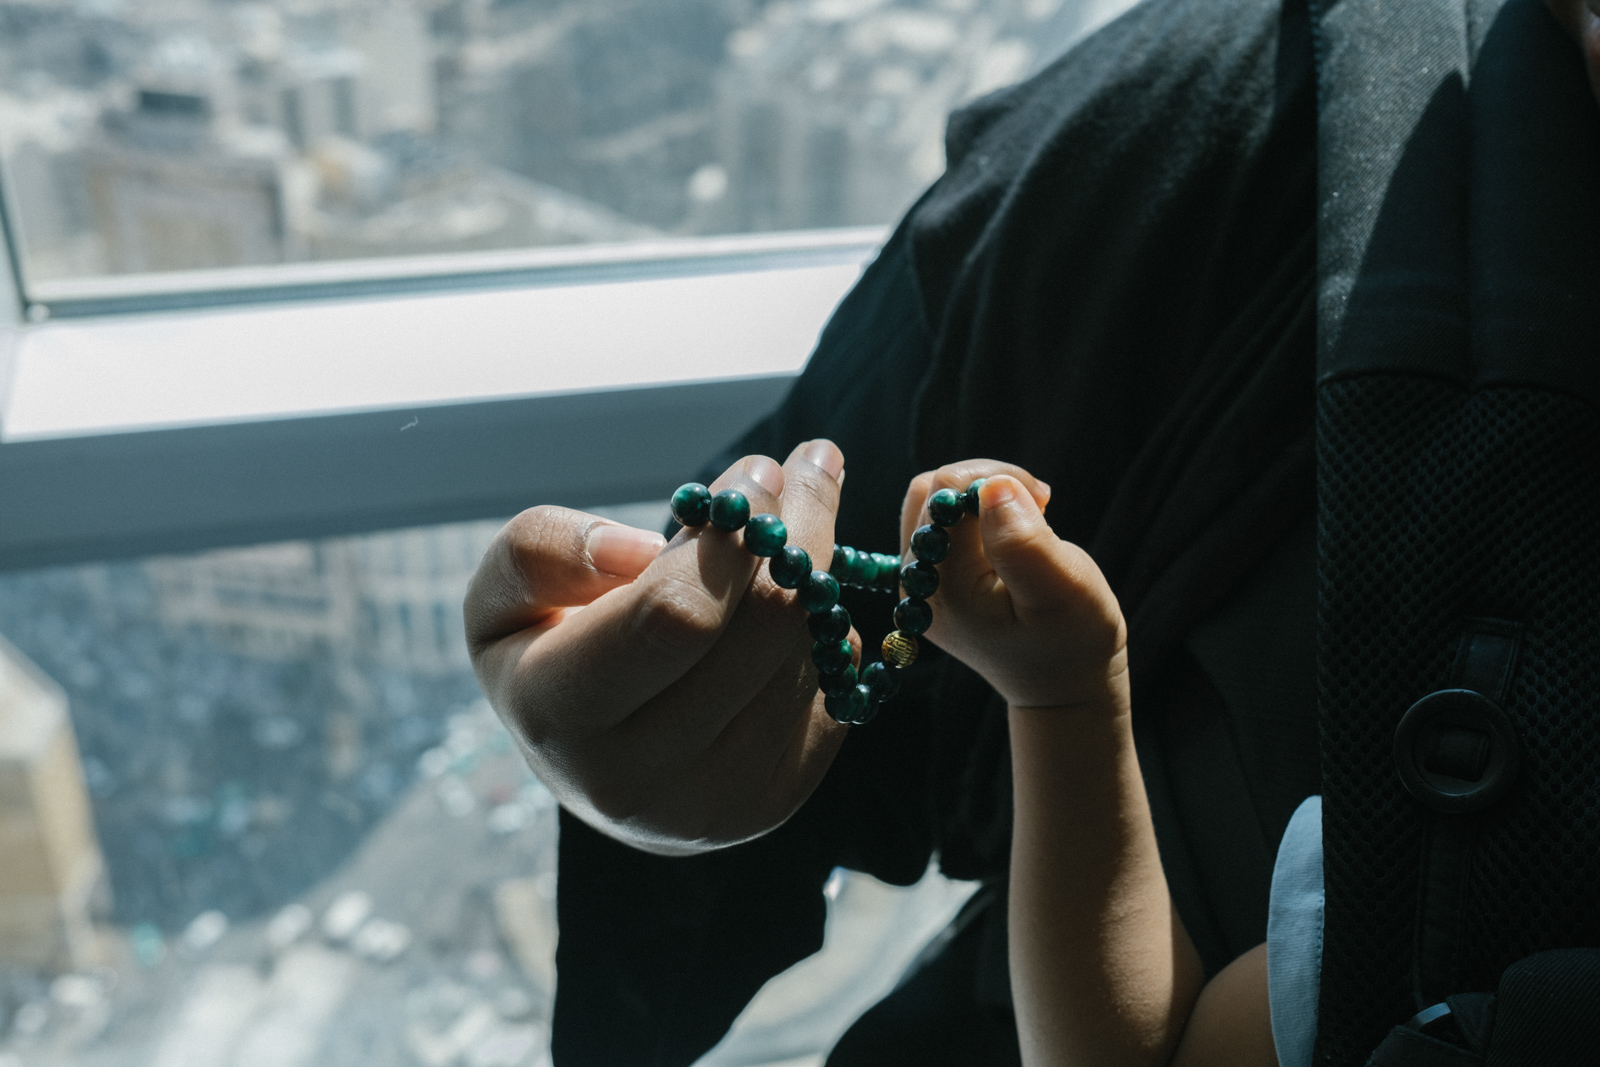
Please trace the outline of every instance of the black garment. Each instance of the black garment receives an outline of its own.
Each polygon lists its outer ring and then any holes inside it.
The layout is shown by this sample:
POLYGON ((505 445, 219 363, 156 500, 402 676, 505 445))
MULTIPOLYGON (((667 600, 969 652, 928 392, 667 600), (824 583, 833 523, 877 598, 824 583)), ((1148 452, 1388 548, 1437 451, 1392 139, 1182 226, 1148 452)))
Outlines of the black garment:
POLYGON ((1600 121, 1578 51, 1539 0, 1420 0, 1416 4, 1320 4, 1322 190, 1318 391, 1319 663, 1324 760, 1323 825, 1326 900, 1316 1064, 1360 1065, 1393 1025, 1454 994, 1503 992, 1487 1062, 1500 1065, 1594 1062, 1591 1020, 1600 1014, 1593 960, 1529 957, 1551 950, 1600 945, 1600 739, 1594 714, 1600 661, 1600 198, 1600 121), (1521 752, 1519 775, 1489 807, 1467 813, 1432 810, 1397 773, 1398 726, 1409 708, 1434 691, 1471 686, 1499 705, 1521 752), (1485 633, 1515 634, 1500 677, 1457 668, 1458 651, 1485 633))
MULTIPOLYGON (((986 99, 951 119, 948 173, 917 205, 831 321, 808 368, 781 408, 730 451, 783 455, 807 437, 832 436, 848 459, 837 540, 877 550, 893 549, 903 488, 916 471, 975 454, 1020 462, 1053 484, 1050 520, 1060 534, 1088 547, 1109 578, 1129 620, 1136 732, 1164 861, 1179 909, 1210 971, 1263 939, 1270 856, 1296 802, 1317 790, 1310 646, 1311 403, 1314 295, 1315 106, 1308 19, 1298 0, 1148 0, 1026 84, 986 99), (1263 629, 1290 636, 1285 654, 1302 662, 1277 674, 1243 669, 1252 636, 1263 629)), ((900 700, 848 739, 823 785, 794 818, 764 839, 711 855, 673 861, 639 854, 563 818, 555 1055, 560 1067, 688 1063, 715 1042, 763 980, 821 946, 822 883, 835 865, 906 885, 921 877, 932 854, 953 878, 1003 879, 1010 842, 1010 780, 1004 708, 980 679, 956 663, 925 654, 900 700)), ((1003 908, 989 907, 942 955, 846 1036, 833 1063, 1015 1063, 1015 1039, 1005 986, 1003 908), (967 1046, 913 1040, 954 1027, 982 1034, 967 1046)), ((870 648, 887 626, 888 603, 862 598, 849 605, 870 648)))

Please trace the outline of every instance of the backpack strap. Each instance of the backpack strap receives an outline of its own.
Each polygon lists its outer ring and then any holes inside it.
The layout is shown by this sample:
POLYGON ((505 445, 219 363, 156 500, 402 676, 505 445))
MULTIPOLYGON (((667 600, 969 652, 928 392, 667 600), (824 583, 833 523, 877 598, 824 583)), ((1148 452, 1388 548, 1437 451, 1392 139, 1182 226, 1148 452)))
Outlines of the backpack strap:
MULTIPOLYGON (((1319 93, 1319 296, 1317 412, 1319 608, 1319 716, 1322 740, 1326 921, 1315 1063, 1322 1067, 1362 1065, 1398 1023, 1420 1038, 1437 1039, 1417 1011, 1508 986, 1516 964, 1552 950, 1600 944, 1600 717, 1600 555, 1593 550, 1600 517, 1600 209, 1591 191, 1600 169, 1600 125, 1576 50, 1537 0, 1314 0, 1319 93)), ((1564 1002, 1600 1017, 1588 985, 1577 983, 1564 1002)), ((1558 1031, 1581 1032, 1581 1017, 1556 1016, 1558 1031)))
POLYGON ((1467 934, 1461 927, 1461 913, 1483 814, 1502 799, 1519 774, 1522 750, 1513 725, 1502 709, 1509 694, 1521 632, 1520 623, 1494 619, 1468 619, 1446 687, 1422 698, 1407 711, 1396 730, 1394 754, 1397 774, 1411 795, 1430 812, 1425 818, 1420 860, 1418 903, 1414 926, 1412 985, 1416 1008, 1426 1010, 1458 991, 1457 947, 1467 934))

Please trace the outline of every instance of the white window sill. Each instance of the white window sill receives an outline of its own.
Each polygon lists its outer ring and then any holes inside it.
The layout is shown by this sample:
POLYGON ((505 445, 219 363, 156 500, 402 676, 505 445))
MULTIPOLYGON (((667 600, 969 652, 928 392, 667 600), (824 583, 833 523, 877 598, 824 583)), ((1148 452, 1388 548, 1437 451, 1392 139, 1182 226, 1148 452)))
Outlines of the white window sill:
MULTIPOLYGON (((384 279, 326 277, 327 266, 266 278, 300 300, 274 304, 259 275, 236 294, 249 303, 220 307, 228 290, 209 287, 189 310, 57 318, 15 331, 9 387, 0 392, 0 568, 503 515, 538 501, 585 506, 662 496, 769 409, 799 372, 834 306, 853 283, 880 234, 855 231, 834 235, 782 235, 717 241, 700 255, 652 255, 632 262, 615 253, 580 250, 568 261, 501 263, 482 274, 454 272, 428 293, 428 275, 402 275, 388 284, 424 290, 401 295, 352 295, 351 283, 370 293, 384 279)), ((131 307, 150 295, 125 291, 112 297, 131 307)))

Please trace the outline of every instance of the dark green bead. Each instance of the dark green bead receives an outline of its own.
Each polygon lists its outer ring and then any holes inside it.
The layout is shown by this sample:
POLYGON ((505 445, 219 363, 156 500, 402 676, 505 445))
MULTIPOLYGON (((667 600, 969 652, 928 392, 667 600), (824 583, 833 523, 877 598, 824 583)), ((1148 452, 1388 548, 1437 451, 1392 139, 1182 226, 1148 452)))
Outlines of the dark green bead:
POLYGON ((930 596, 937 590, 939 582, 939 573, 933 565, 919 560, 907 565, 900 570, 900 585, 909 596, 925 599, 930 596))
POLYGON ((856 668, 853 664, 849 664, 840 672, 833 674, 819 674, 819 687, 826 697, 838 697, 845 696, 859 684, 859 680, 856 668))
POLYGON ((945 488, 937 491, 930 496, 927 506, 930 518, 935 525, 943 527, 955 526, 966 516, 966 510, 962 494, 953 489, 945 488))
POLYGON ((852 621, 848 612, 843 606, 835 604, 832 608, 826 611, 812 614, 808 620, 808 629, 814 640, 822 642, 837 641, 846 638, 851 628, 852 621))
POLYGON ((712 497, 707 487, 698 483, 688 483, 676 490, 671 499, 671 510, 674 518, 681 526, 693 528, 704 525, 710 519, 711 503, 712 497))
POLYGON ((860 681, 872 694, 875 700, 880 702, 894 697, 899 690, 899 679, 894 668, 880 661, 871 664, 861 672, 860 681))
POLYGON ((855 584, 855 573, 858 566, 858 559, 856 550, 849 546, 835 545, 832 565, 830 571, 841 584, 855 584))
POLYGON ((748 522, 750 514, 750 506, 747 498, 737 490, 728 489, 718 493, 711 499, 710 514, 710 522, 715 528, 729 533, 737 531, 748 522))
POLYGON ((963 501, 966 512, 974 516, 978 515, 980 506, 979 495, 986 479, 977 479, 970 484, 963 495, 963 501))
POLYGON ((879 703, 868 688, 864 685, 858 685, 852 700, 852 709, 859 705, 859 710, 855 711, 851 722, 856 725, 865 725, 875 717, 878 711, 879 703))
POLYGON ((798 588, 798 599, 801 606, 810 613, 825 612, 837 604, 840 588, 836 579, 826 572, 814 569, 809 576, 798 588))
POLYGON ((775 584, 784 589, 796 589, 808 578, 812 570, 812 562, 808 553, 797 546, 788 545, 772 558, 769 564, 769 572, 775 584))
POLYGON ((774 514, 761 514, 750 518, 745 526, 744 543, 747 550, 759 557, 775 557, 784 549, 787 538, 786 525, 774 514))
POLYGON ((855 566, 853 570, 854 584, 864 588, 870 588, 876 577, 877 569, 874 554, 866 551, 858 551, 855 566))
POLYGON ((851 665, 854 653, 850 643, 846 638, 835 642, 814 642, 811 653, 812 659, 819 672, 825 675, 840 673, 846 666, 851 665))
POLYGON ((940 563, 947 557, 950 547, 950 539, 945 531, 933 525, 925 525, 918 528, 912 536, 911 545, 912 551, 918 559, 931 565, 940 563))
POLYGON ((897 629, 908 634, 919 635, 927 631, 931 624, 933 617, 931 607, 923 600, 913 597, 908 597, 900 601, 894 612, 894 621, 897 629))
POLYGON ((869 715, 870 701, 863 687, 858 685, 841 696, 825 696, 825 708, 836 721, 843 723, 857 723, 862 715, 869 715))
POLYGON ((881 553, 871 553, 873 572, 868 584, 874 588, 886 588, 893 579, 897 571, 894 557, 881 553))

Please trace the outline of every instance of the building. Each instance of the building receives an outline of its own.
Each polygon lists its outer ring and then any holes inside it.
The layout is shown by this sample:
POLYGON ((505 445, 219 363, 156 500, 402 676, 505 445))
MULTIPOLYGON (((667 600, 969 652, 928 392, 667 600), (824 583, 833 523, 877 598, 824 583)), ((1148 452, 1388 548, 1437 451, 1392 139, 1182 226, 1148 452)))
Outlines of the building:
POLYGON ((96 962, 97 950, 89 907, 104 869, 93 825, 87 790, 64 694, 11 645, 0 639, 0 857, 0 963, 58 972, 96 962))
POLYGON ((298 660, 322 651, 344 661, 424 676, 440 676, 470 671, 460 612, 468 581, 499 522, 448 525, 325 542, 296 542, 148 560, 142 565, 150 580, 163 624, 176 628, 200 627, 222 646, 259 660, 298 660))

